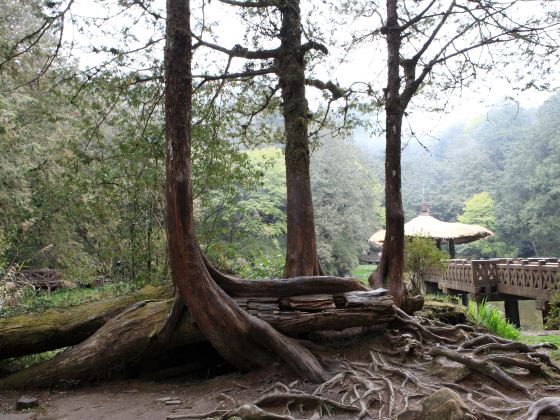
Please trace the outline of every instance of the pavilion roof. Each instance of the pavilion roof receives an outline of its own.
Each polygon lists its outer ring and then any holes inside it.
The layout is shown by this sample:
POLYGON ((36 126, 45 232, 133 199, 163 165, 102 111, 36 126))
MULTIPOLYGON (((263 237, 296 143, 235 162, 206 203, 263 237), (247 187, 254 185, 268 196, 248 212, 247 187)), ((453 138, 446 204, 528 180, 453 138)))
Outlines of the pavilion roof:
MULTIPOLYGON (((423 236, 432 238, 438 240, 453 240, 457 244, 468 243, 494 235, 494 233, 485 227, 478 225, 455 222, 446 222, 438 220, 429 214, 429 210, 425 209, 416 217, 404 225, 406 236, 423 236)), ((369 239, 369 242, 375 245, 379 245, 383 243, 385 236, 385 230, 380 230, 372 235, 369 239)))

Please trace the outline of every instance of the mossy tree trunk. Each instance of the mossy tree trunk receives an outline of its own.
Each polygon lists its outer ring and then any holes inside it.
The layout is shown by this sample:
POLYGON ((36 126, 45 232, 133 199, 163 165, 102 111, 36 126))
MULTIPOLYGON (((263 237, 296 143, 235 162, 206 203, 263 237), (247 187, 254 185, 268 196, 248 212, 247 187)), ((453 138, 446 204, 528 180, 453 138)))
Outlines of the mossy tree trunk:
POLYGON ((52 309, 39 313, 16 315, 18 316, 0 318, 0 360, 53 350, 78 344, 93 334, 109 321, 131 305, 142 300, 159 299, 172 296, 169 287, 156 287, 148 286, 130 295, 93 303, 67 308, 52 309))
POLYGON ((405 107, 402 102, 400 94, 401 79, 399 74, 400 68, 400 57, 401 31, 399 25, 396 0, 387 0, 387 20, 386 31, 388 54, 388 77, 385 95, 386 127, 385 187, 386 230, 381 259, 376 271, 370 276, 369 283, 376 287, 381 287, 386 283, 393 296, 396 306, 401 307, 405 302, 407 296, 403 281, 404 269, 404 214, 401 191, 401 138, 402 124, 405 107))
POLYGON ((310 176, 310 157, 308 131, 309 112, 305 89, 305 52, 302 48, 301 38, 302 32, 300 0, 287 0, 280 8, 282 16, 282 25, 280 33, 281 45, 278 60, 278 75, 283 101, 282 106, 285 130, 285 157, 287 196, 287 247, 284 277, 308 276, 324 274, 318 260, 310 176))
POLYGON ((165 58, 165 114, 167 154, 166 159, 166 185, 168 245, 172 278, 183 301, 188 307, 198 326, 216 350, 233 365, 241 369, 247 369, 269 365, 271 361, 271 352, 279 356, 299 374, 314 381, 323 381, 327 374, 313 355, 298 343, 282 335, 268 324, 242 310, 216 283, 208 270, 197 242, 194 229, 191 166, 192 77, 191 72, 192 45, 190 27, 190 2, 186 0, 168 0, 165 58))

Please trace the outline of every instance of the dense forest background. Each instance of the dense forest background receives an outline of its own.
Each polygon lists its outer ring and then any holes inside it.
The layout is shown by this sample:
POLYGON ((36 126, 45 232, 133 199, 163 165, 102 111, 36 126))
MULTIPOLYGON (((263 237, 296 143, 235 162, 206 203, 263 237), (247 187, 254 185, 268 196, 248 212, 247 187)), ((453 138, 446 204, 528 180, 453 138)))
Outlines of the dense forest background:
MULTIPOLYGON (((59 268, 72 278, 106 277, 139 281, 164 279, 167 275, 163 197, 164 187, 164 141, 160 83, 140 83, 135 75, 100 69, 93 78, 80 74, 77 62, 59 56, 55 65, 43 66, 58 41, 49 39, 42 46, 3 67, 0 92, 0 257, 3 264, 59 268)), ((496 97, 496 106, 442 128, 426 139, 408 138, 403 160, 403 198, 408 220, 416 215, 421 200, 429 202, 433 215, 443 220, 482 224, 497 233, 493 238, 458 248, 460 257, 555 256, 560 255, 560 160, 560 93, 554 93, 540 108, 528 109, 496 97)), ((222 268, 249 277, 281 276, 285 252, 286 200, 282 148, 278 135, 281 125, 277 108, 261 116, 252 132, 239 125, 240 110, 251 109, 251 87, 242 93, 233 85, 223 90, 219 109, 214 104, 215 91, 204 86, 196 91, 193 140, 195 196, 198 236, 209 257, 222 268)), ((361 127, 315 138, 311 170, 319 257, 326 272, 346 276, 356 265, 371 233, 383 227, 383 152, 376 134, 361 127)), ((1 2, 9 17, 0 23, 0 52, 4 55, 26 28, 34 26, 35 2, 1 2)), ((367 118, 354 111, 355 121, 367 118)), ((125 60, 115 52, 115 60, 125 60)))

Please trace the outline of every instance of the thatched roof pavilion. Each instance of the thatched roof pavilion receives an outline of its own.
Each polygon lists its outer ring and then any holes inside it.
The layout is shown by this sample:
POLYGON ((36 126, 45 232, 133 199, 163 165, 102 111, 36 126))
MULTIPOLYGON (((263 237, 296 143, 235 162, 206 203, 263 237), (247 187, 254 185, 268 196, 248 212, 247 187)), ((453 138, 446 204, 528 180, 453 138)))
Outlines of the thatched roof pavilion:
MULTIPOLYGON (((493 232, 486 228, 478 225, 467 224, 455 222, 446 222, 438 220, 430 215, 429 208, 426 203, 422 203, 419 215, 404 225, 406 236, 423 236, 433 238, 439 248, 442 241, 448 242, 451 258, 455 258, 455 244, 460 244, 472 242, 493 235, 493 232)), ((380 230, 374 234, 369 238, 369 242, 374 245, 379 245, 383 243, 385 236, 385 230, 380 230)))

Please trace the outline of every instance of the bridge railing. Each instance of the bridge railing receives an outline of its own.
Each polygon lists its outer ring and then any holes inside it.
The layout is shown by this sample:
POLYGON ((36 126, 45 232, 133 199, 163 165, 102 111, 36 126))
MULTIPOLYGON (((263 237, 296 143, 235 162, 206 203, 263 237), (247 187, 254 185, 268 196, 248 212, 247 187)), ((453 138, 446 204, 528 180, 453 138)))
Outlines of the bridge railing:
POLYGON ((533 298, 539 300, 549 301, 553 295, 560 292, 560 263, 558 259, 525 259, 521 260, 505 259, 496 260, 496 269, 498 273, 497 282, 498 290, 502 293, 515 295, 533 298))
POLYGON ((446 267, 443 272, 436 270, 428 270, 426 280, 439 283, 440 287, 445 291, 448 289, 464 290, 465 291, 474 292, 473 271, 473 266, 471 261, 458 259, 449 260, 446 267))
POLYGON ((437 282, 443 291, 450 289, 476 294, 485 294, 498 293, 519 296, 544 301, 549 301, 553 295, 560 292, 560 260, 551 258, 543 259, 499 259, 477 260, 465 260, 457 259, 448 261, 447 266, 443 272, 433 270, 427 273, 426 281, 437 282))

